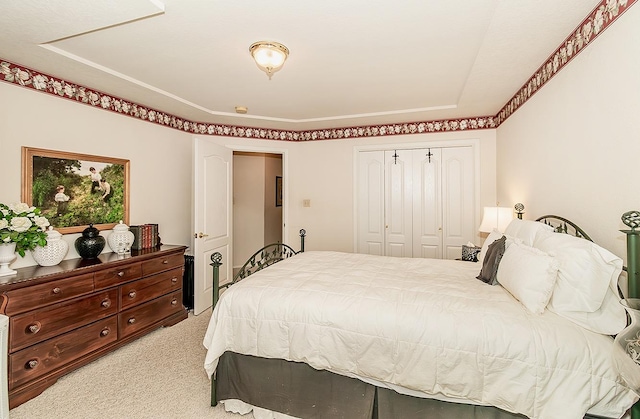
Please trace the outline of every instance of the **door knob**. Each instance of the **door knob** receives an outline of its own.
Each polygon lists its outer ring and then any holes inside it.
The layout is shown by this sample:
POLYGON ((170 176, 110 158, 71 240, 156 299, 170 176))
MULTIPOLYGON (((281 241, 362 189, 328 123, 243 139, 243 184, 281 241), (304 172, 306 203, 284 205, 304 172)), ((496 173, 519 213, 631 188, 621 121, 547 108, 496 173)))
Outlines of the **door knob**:
POLYGON ((199 238, 208 237, 208 234, 206 234, 201 232, 199 233, 194 234, 194 238, 199 238))

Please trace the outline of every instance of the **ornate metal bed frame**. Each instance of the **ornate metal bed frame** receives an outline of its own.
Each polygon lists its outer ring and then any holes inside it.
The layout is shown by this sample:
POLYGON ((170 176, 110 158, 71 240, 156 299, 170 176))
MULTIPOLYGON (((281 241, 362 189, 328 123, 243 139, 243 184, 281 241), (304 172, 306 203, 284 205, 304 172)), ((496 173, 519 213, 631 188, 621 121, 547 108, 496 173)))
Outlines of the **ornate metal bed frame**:
MULTIPOLYGON (((253 254, 234 277, 232 281, 221 286, 219 284, 219 268, 222 264, 222 255, 216 251, 211 257, 213 272, 213 308, 217 303, 219 296, 219 290, 234 284, 254 273, 286 258, 294 256, 299 253, 304 252, 304 242, 307 231, 300 229, 301 250, 297 252, 286 244, 276 243, 268 245, 253 254)), ((640 211, 630 211, 622 215, 622 221, 632 229, 620 231, 627 235, 627 267, 622 268, 627 271, 628 283, 628 289, 627 298, 640 298, 640 230, 636 230, 640 225, 640 211)), ((568 219, 553 215, 545 215, 535 220, 544 223, 552 227, 557 232, 571 235, 593 241, 586 232, 568 219)), ((217 406, 216 389, 216 379, 212 376, 211 387, 211 406, 217 406)), ((640 400, 631 409, 631 419, 640 419, 640 400)), ((618 290, 621 298, 626 298, 619 285, 618 290)))
MULTIPOLYGON (((211 255, 211 265, 213 268, 213 288, 212 307, 215 307, 218 301, 220 290, 224 289, 244 279, 250 275, 271 265, 300 253, 304 252, 305 244, 306 230, 302 229, 299 231, 300 241, 300 250, 296 251, 288 245, 283 243, 275 243, 269 244, 254 253, 234 276, 231 282, 221 285, 219 283, 219 269, 222 264, 222 253, 216 252, 211 255)), ((217 406, 215 377, 212 377, 211 388, 211 406, 217 406)))

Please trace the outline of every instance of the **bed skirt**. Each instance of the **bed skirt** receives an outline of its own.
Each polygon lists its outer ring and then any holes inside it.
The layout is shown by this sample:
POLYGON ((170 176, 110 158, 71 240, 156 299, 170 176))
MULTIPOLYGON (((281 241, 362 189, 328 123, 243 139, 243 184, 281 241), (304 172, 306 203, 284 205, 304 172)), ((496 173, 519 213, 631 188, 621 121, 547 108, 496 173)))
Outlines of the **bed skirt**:
POLYGON ((216 375, 217 396, 219 400, 237 399, 249 404, 291 416, 301 418, 396 419, 422 419, 426 417, 436 419, 466 418, 477 419, 521 419, 525 416, 513 414, 493 407, 453 403, 404 395, 389 389, 377 387, 354 378, 345 377, 328 371, 317 370, 303 363, 257 357, 229 352, 225 352, 219 360, 216 375))

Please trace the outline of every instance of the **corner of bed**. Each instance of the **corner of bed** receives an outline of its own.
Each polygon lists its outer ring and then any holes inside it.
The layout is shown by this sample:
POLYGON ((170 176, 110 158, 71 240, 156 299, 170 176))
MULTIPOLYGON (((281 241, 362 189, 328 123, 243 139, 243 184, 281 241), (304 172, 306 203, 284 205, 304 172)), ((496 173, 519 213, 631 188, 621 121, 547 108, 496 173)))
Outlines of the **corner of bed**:
MULTIPOLYGON (((633 371, 619 372, 620 364, 615 361, 613 338, 631 327, 628 311, 623 310, 626 324, 617 334, 598 329, 607 298, 626 301, 640 298, 640 230, 640 213, 633 210, 622 215, 627 241, 627 267, 623 267, 621 259, 597 246, 585 231, 563 216, 546 215, 534 220, 544 225, 546 230, 589 241, 607 262, 616 276, 606 287, 607 294, 595 309, 576 320, 552 307, 550 294, 541 312, 536 314, 505 285, 494 287, 474 279, 482 260, 478 264, 457 261, 393 258, 335 252, 310 252, 299 258, 291 258, 304 252, 305 230, 300 230, 300 252, 282 243, 268 245, 253 254, 229 283, 219 285, 220 252, 211 256, 213 271, 213 307, 219 304, 219 291, 286 259, 239 287, 245 292, 255 292, 252 302, 260 301, 260 313, 255 305, 249 310, 260 322, 260 316, 267 316, 256 330, 243 326, 230 332, 231 324, 216 325, 214 318, 221 310, 215 310, 204 342, 208 350, 205 367, 211 376, 211 406, 218 405, 217 382, 220 376, 241 375, 246 379, 255 370, 266 376, 258 392, 273 391, 268 398, 251 396, 251 390, 226 391, 222 400, 238 399, 254 408, 262 408, 300 417, 321 417, 350 409, 347 417, 377 418, 422 417, 429 412, 459 417, 519 418, 523 417, 554 418, 562 411, 567 417, 619 417, 629 408, 633 419, 640 419, 639 387, 627 382, 640 382, 640 360, 631 361, 633 371), (229 341, 251 340, 260 334, 276 336, 263 342, 263 353, 257 350, 258 343, 238 342, 238 351, 229 341), (566 364, 549 364, 555 358, 566 357, 568 364, 591 364, 566 373, 566 364), (623 268, 627 272, 628 290, 625 296, 617 281, 623 268), (344 326, 347 330, 327 338, 322 335, 325 330, 344 326), (480 328, 476 343, 456 339, 465 334, 472 335, 480 328), (507 341, 505 347, 488 348, 487 339, 507 341), (415 343, 407 344, 404 333, 417 334, 415 343), (432 366, 434 371, 452 370, 442 378, 424 366, 432 366), (379 322, 392 324, 392 329, 378 332, 379 322), (572 393, 580 387, 591 388, 586 396, 572 393), (570 352, 568 346, 582 346, 589 349, 581 352, 570 352), (347 311, 336 302, 344 301, 358 312, 347 311), (478 317, 466 303, 481 305, 478 317), (596 329, 584 324, 593 318, 598 316, 596 329), (392 287, 388 284, 393 273, 400 272, 392 287), (445 328, 453 332, 450 336, 436 333, 445 328), (551 329, 549 340, 541 334, 544 329, 551 329), (278 374, 289 377, 281 385, 278 374), (532 341, 516 342, 524 336, 532 341), (329 348, 337 347, 335 356, 329 348), (262 300, 267 293, 274 297, 262 300), (360 341, 355 335, 368 337, 360 341), (519 371, 517 364, 527 365, 519 371), (323 390, 335 387, 332 393, 323 390)), ((555 253, 535 250, 555 260, 555 253)), ((562 266, 553 261, 558 276, 562 266)), ((221 304, 235 299, 222 297, 221 304)), ((553 282, 551 294, 559 285, 553 282)), ((555 307, 562 307, 559 296, 555 307)), ((640 349, 640 331, 636 337, 640 349)))

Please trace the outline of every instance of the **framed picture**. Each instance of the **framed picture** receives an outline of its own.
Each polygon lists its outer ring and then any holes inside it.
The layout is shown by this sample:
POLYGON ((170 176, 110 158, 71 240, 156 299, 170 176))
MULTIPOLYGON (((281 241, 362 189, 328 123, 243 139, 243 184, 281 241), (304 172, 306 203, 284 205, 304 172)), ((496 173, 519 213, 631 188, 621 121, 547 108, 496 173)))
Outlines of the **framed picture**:
POLYGON ((277 207, 282 206, 283 194, 282 181, 282 177, 280 176, 276 176, 275 193, 275 206, 277 207))
POLYGON ((40 209, 52 226, 62 234, 80 232, 90 224, 100 230, 110 229, 121 220, 129 225, 129 160, 59 151, 48 150, 28 147, 22 147, 22 201, 40 209))

